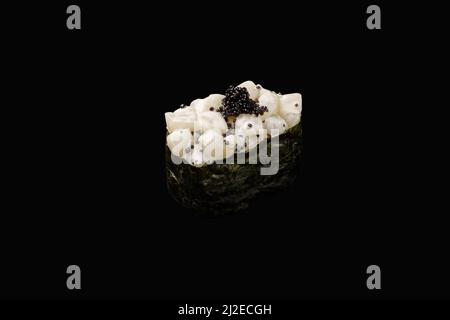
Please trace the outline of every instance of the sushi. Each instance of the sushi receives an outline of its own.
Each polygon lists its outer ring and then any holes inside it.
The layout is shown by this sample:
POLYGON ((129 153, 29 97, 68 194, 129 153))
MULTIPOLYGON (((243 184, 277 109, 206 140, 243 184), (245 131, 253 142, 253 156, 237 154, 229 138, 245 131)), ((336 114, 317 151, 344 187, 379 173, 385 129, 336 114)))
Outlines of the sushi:
POLYGON ((184 207, 192 209, 196 213, 211 216, 221 215, 246 209, 252 201, 259 195, 288 187, 295 179, 298 172, 302 149, 302 130, 301 123, 302 97, 300 93, 281 94, 264 88, 251 81, 246 81, 237 86, 230 86, 223 94, 212 94, 205 98, 192 101, 190 105, 182 105, 173 112, 167 112, 165 116, 167 133, 166 138, 166 170, 167 186, 172 197, 184 207))

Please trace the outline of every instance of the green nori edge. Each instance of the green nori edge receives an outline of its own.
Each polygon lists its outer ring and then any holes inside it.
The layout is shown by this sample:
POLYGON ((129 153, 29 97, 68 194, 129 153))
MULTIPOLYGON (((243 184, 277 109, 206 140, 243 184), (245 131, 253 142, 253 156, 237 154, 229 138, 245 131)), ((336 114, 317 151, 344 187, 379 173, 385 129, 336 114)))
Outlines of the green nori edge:
MULTIPOLYGON (((282 190, 292 184, 298 174, 303 144, 301 123, 300 123, 279 136, 279 170, 277 174, 264 176, 260 174, 261 167, 267 167, 271 165, 255 164, 248 164, 248 157, 245 164, 213 164, 197 167, 183 163, 178 165, 172 162, 170 149, 166 146, 166 176, 168 189, 173 198, 184 207, 191 209, 196 214, 210 216, 223 215, 246 209, 255 198, 265 193, 282 190)), ((268 138, 267 149, 270 153, 271 142, 268 138)))

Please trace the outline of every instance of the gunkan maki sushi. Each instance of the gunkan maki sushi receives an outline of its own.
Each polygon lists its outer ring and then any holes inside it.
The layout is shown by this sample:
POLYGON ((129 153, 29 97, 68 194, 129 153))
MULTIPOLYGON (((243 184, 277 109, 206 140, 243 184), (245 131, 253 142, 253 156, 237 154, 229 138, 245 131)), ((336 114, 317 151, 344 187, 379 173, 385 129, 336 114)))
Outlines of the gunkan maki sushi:
POLYGON ((301 121, 302 97, 300 93, 281 94, 264 88, 251 81, 247 81, 235 87, 231 86, 223 94, 212 94, 205 98, 192 101, 190 105, 182 105, 176 110, 165 114, 167 128, 166 147, 166 172, 168 189, 175 200, 185 207, 193 209, 195 213, 210 215, 220 215, 241 210, 247 208, 251 200, 263 193, 278 190, 289 186, 297 176, 302 146, 302 134, 301 121))

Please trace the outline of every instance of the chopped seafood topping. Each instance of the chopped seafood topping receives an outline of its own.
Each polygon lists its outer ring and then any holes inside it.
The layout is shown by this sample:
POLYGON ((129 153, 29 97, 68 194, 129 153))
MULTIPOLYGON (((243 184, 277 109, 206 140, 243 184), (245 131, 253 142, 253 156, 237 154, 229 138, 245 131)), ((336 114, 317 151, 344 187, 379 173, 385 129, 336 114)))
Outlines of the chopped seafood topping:
POLYGON ((167 138, 167 145, 173 154, 184 159, 189 163, 195 166, 202 166, 232 156, 236 153, 247 152, 256 147, 265 139, 283 134, 288 130, 300 123, 302 107, 302 97, 300 93, 281 94, 264 88, 251 81, 246 81, 235 87, 229 87, 224 94, 212 94, 203 99, 196 99, 188 106, 183 104, 176 110, 165 114, 166 124, 168 133, 167 138))

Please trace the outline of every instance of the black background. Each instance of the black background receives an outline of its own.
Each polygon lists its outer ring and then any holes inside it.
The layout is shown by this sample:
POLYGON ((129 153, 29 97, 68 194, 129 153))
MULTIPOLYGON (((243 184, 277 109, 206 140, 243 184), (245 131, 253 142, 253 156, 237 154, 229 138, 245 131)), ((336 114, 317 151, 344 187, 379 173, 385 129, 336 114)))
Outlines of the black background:
POLYGON ((15 17, 8 25, 11 54, 7 59, 12 71, 7 92, 12 96, 6 143, 12 148, 5 157, 8 161, 4 211, 1 296, 11 298, 147 298, 202 299, 355 298, 431 298, 448 297, 445 226, 433 198, 424 197, 432 182, 423 182, 432 173, 420 173, 421 158, 430 146, 423 138, 416 116, 423 111, 423 99, 428 98, 423 86, 426 58, 418 51, 439 36, 426 32, 418 15, 429 17, 429 11, 411 6, 382 4, 382 30, 369 31, 366 27, 366 3, 335 2, 310 4, 279 1, 275 3, 220 1, 212 3, 168 3, 164 6, 126 2, 82 3, 82 31, 67 31, 65 8, 71 3, 21 5, 10 11, 15 17), (236 85, 249 79, 275 91, 303 93, 304 156, 297 184, 284 193, 271 195, 254 204, 247 213, 219 219, 198 219, 180 208, 168 195, 165 184, 164 154, 165 134, 164 113, 196 98, 223 92, 231 84, 236 85), (73 263, 82 268, 82 291, 66 290, 66 268, 73 263), (366 290, 366 268, 375 263, 382 269, 382 291, 366 290))

